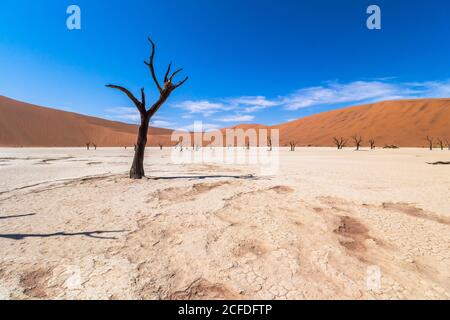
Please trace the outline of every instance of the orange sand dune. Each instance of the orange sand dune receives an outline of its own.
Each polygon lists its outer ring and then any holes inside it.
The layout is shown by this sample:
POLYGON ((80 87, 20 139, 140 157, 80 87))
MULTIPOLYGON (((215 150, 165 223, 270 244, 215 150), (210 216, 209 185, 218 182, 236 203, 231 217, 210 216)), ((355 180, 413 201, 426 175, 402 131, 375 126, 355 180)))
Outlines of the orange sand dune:
MULTIPOLYGON (((121 123, 59 110, 36 106, 0 96, 0 146, 13 147, 82 147, 91 142, 103 147, 113 147, 134 146, 138 129, 136 125, 121 123)), ((169 143, 172 130, 157 128, 150 128, 149 137, 149 145, 156 145, 160 142, 165 144, 169 143)))
MULTIPOLYGON (((426 146, 426 136, 450 140, 450 99, 420 99, 410 100, 389 101, 341 109, 314 115, 290 122, 270 127, 254 124, 245 124, 232 127, 246 130, 250 128, 269 128, 280 129, 280 145, 283 146, 294 140, 299 146, 333 146, 333 137, 343 137, 349 139, 348 145, 352 145, 351 136, 356 134, 362 136, 366 146, 369 139, 375 138, 377 146, 392 145, 417 147, 426 146)), ((88 116, 31 105, 0 96, 0 146, 17 147, 68 147, 85 146, 87 142, 92 142, 100 146, 121 147, 126 145, 131 146, 136 142, 137 126, 88 116)), ((165 145, 174 145, 170 141, 171 129, 150 128, 148 145, 155 146, 161 143, 165 145)))
MULTIPOLYGON (((282 146, 292 140, 301 145, 328 146, 333 145, 333 137, 351 138, 355 134, 362 136, 367 146, 367 140, 374 138, 378 146, 391 145, 392 144, 405 147, 419 147, 427 145, 426 136, 450 140, 450 99, 420 99, 416 100, 408 100, 388 101, 336 110, 307 117, 291 122, 275 126, 280 129, 280 142, 282 146)), ((350 138, 348 145, 353 144, 350 138)))

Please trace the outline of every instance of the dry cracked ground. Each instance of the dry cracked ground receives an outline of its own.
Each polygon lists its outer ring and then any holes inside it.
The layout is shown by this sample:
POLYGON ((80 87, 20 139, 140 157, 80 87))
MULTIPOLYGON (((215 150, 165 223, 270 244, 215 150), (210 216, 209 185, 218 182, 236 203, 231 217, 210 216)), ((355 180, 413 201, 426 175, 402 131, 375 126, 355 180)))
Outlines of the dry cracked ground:
POLYGON ((450 160, 450 153, 431 153, 419 149, 363 151, 304 148, 294 152, 280 151, 279 171, 272 175, 259 175, 257 165, 203 164, 173 164, 168 151, 149 150, 146 160, 147 179, 134 181, 125 177, 132 151, 112 149, 87 152, 80 150, 0 150, 0 185, 0 299, 415 299, 450 299, 450 166, 431 166, 428 162, 450 160))

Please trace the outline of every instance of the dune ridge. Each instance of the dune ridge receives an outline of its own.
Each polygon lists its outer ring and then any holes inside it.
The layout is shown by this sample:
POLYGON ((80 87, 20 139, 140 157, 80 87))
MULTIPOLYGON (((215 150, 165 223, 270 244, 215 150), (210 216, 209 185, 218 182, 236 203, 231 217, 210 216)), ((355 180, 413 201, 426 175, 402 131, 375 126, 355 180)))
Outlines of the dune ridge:
MULTIPOLYGON (((403 147, 423 147, 427 145, 426 136, 450 140, 450 98, 424 99, 387 101, 345 108, 317 114, 274 126, 267 126, 256 124, 244 124, 232 127, 246 130, 250 128, 261 129, 280 129, 280 146, 287 146, 292 140, 299 146, 333 146, 333 137, 343 137, 349 139, 348 145, 352 145, 351 135, 361 135, 366 146, 368 140, 374 138, 377 146, 392 145, 403 147)), ((37 106, 0 96, 0 147, 81 147, 91 142, 103 147, 121 147, 134 145, 138 129, 136 125, 102 119, 64 111, 37 106)), ((173 130, 150 127, 148 145, 153 146, 175 144, 169 140, 173 130)))

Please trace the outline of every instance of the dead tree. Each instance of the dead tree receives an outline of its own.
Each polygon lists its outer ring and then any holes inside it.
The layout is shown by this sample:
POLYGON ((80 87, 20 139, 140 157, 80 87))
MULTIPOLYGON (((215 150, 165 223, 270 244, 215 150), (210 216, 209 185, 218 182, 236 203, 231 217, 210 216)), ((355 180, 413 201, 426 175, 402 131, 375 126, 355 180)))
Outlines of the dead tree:
POLYGON ((272 141, 270 137, 267 138, 268 144, 268 151, 272 151, 272 141))
POLYGON ((356 151, 359 151, 362 141, 362 137, 360 135, 359 137, 356 135, 355 135, 352 137, 355 143, 356 151))
POLYGON ((87 150, 90 150, 90 142, 86 143, 86 146, 87 150))
POLYGON ((246 142, 246 147, 244 147, 248 150, 250 150, 250 142, 246 142))
POLYGON ((160 142, 159 145, 160 150, 163 150, 163 146, 160 142))
POLYGON ((429 148, 431 152, 433 149, 433 138, 428 136, 426 138, 429 144, 429 148))
POLYGON ((296 146, 296 142, 292 141, 290 142, 289 143, 290 147, 290 151, 295 151, 296 146))
POLYGON ((374 139, 370 139, 369 141, 371 150, 374 150, 376 148, 375 145, 375 140, 374 139))
POLYGON ((446 142, 449 152, 450 150, 450 142, 447 138, 446 140, 446 142))
POLYGON ((133 163, 130 172, 130 178, 135 179, 142 179, 145 175, 143 163, 149 125, 151 119, 170 96, 173 91, 184 84, 188 80, 188 76, 178 83, 173 83, 174 78, 182 69, 177 70, 171 74, 171 68, 172 64, 170 63, 164 76, 163 86, 161 86, 156 76, 153 63, 155 54, 155 44, 149 37, 148 39, 151 45, 151 54, 148 62, 144 61, 145 64, 149 69, 152 78, 159 92, 159 97, 155 103, 147 110, 146 99, 143 87, 141 90, 141 99, 140 101, 127 89, 121 86, 113 85, 107 85, 107 87, 119 90, 128 96, 129 99, 134 103, 140 114, 140 124, 137 141, 133 163))
POLYGON ((92 144, 94 148, 94 150, 97 150, 97 145, 94 143, 92 143, 92 144))
POLYGON ((437 143, 441 150, 444 150, 444 143, 442 139, 438 138, 437 139, 437 143))
POLYGON ((333 139, 336 146, 337 146, 338 150, 343 149, 344 146, 346 145, 347 141, 346 139, 345 141, 343 137, 339 138, 334 137, 333 139))

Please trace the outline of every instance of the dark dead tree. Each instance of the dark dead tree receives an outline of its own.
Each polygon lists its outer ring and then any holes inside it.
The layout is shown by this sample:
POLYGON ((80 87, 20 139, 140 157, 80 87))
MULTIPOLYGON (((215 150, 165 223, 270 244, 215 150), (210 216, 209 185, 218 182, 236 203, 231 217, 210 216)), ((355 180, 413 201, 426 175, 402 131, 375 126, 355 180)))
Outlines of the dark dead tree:
POLYGON ((339 151, 341 145, 340 143, 340 140, 338 138, 334 137, 333 139, 334 143, 339 151))
POLYGON ((344 146, 346 145, 347 141, 346 139, 345 141, 343 137, 339 138, 335 137, 333 139, 335 144, 338 149, 338 150, 343 149, 344 146))
POLYGON ((290 147, 290 151, 295 151, 296 146, 296 142, 294 141, 290 141, 292 142, 289 142, 290 147))
POLYGON ((359 137, 356 135, 355 135, 351 138, 353 138, 355 144, 356 150, 357 151, 359 151, 362 141, 362 137, 360 135, 359 137))
POLYGON ((437 143, 441 150, 444 150, 444 143, 442 139, 438 138, 437 139, 437 143))
POLYGON ((163 150, 163 146, 160 142, 159 145, 160 150, 163 150))
POLYGON ((433 149, 433 138, 428 136, 426 138, 429 144, 429 148, 431 152, 433 149))
POLYGON ((250 143, 248 140, 246 143, 246 148, 245 146, 246 150, 250 150, 250 143))
POLYGON ((92 144, 94 148, 94 150, 97 150, 97 145, 94 143, 92 143, 92 144))
POLYGON ((272 149, 272 141, 270 137, 267 138, 268 144, 268 151, 272 151, 273 147, 272 149))
POLYGON ((449 152, 450 150, 450 142, 447 138, 446 140, 446 144, 448 148, 449 152))
POLYGON ((375 145, 375 140, 374 139, 370 139, 369 141, 371 150, 374 150, 376 148, 375 145))
POLYGON ((164 76, 163 86, 161 86, 156 76, 154 68, 155 44, 149 37, 148 39, 151 45, 151 54, 148 62, 144 61, 145 64, 149 69, 152 78, 159 92, 159 99, 147 110, 146 99, 143 87, 141 90, 141 99, 140 101, 127 89, 121 86, 113 85, 107 85, 107 87, 119 90, 128 96, 128 97, 134 104, 139 111, 141 120, 138 135, 133 162, 130 172, 130 178, 135 179, 142 179, 145 175, 143 163, 149 125, 150 120, 167 100, 175 89, 183 85, 188 80, 188 76, 181 81, 176 83, 172 83, 174 78, 182 69, 177 70, 171 74, 171 68, 172 64, 170 63, 164 76))
POLYGON ((86 143, 86 146, 87 150, 90 150, 90 142, 86 143))

